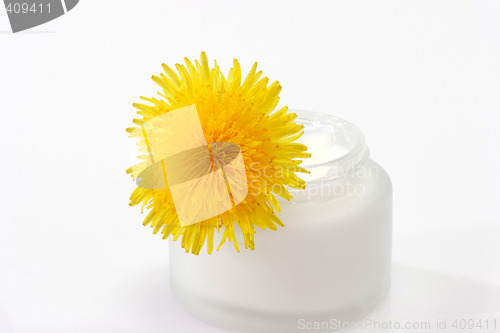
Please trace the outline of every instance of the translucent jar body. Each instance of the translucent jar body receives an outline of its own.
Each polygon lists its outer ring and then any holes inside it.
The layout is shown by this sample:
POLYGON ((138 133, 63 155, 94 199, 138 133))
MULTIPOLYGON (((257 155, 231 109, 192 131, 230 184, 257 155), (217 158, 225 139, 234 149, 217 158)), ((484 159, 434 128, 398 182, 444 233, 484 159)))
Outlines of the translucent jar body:
POLYGON ((297 111, 297 122, 305 124, 305 136, 300 140, 308 146, 312 156, 303 166, 312 173, 305 176, 307 190, 290 192, 295 196, 290 202, 281 200, 282 209, 279 217, 286 226, 275 231, 258 229, 255 235, 255 250, 237 253, 230 244, 225 244, 219 251, 209 255, 202 253, 198 256, 187 254, 176 242, 170 245, 170 281, 172 292, 181 304, 193 315, 212 324, 234 330, 262 332, 284 332, 303 331, 321 324, 321 329, 314 329, 315 332, 336 330, 342 322, 351 322, 361 319, 383 299, 389 289, 391 266, 392 190, 390 179, 385 171, 369 158, 363 135, 355 126, 341 119, 323 114, 297 111))

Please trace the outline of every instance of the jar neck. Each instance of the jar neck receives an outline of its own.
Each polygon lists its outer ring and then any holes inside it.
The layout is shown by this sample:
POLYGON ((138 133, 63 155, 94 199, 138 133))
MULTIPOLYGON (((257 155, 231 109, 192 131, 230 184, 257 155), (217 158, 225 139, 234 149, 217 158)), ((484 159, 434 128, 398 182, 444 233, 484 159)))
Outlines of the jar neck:
POLYGON ((303 160, 302 166, 311 173, 299 175, 306 181, 306 190, 291 190, 294 202, 328 197, 332 186, 340 186, 344 184, 358 182, 360 173, 364 173, 364 168, 369 158, 369 150, 365 143, 365 137, 359 128, 350 122, 334 116, 320 113, 295 110, 290 110, 298 115, 296 122, 304 125, 304 134, 298 141, 308 147, 311 157, 303 160))

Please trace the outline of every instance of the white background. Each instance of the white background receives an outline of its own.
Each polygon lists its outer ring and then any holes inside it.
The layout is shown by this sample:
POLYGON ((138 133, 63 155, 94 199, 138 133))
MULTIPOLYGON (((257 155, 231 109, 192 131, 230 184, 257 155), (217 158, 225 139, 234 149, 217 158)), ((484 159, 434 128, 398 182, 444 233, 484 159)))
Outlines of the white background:
POLYGON ((440 304, 440 310, 450 314, 457 304, 474 304, 460 311, 482 312, 499 311, 500 287, 500 1, 158 1, 110 1, 82 0, 71 12, 51 22, 22 33, 12 34, 5 11, 0 8, 0 156, 0 332, 221 332, 191 317, 173 300, 168 288, 167 242, 144 226, 138 207, 128 207, 128 198, 135 185, 124 171, 131 163, 126 130, 135 114, 131 104, 142 95, 152 97, 159 90, 149 77, 161 72, 161 62, 173 65, 186 57, 196 59, 203 50, 227 72, 235 56, 246 72, 256 60, 266 76, 282 83, 281 105, 333 114, 354 122, 364 131, 373 159, 385 167, 392 179, 394 190, 394 230, 393 257, 396 264, 392 300, 402 312, 428 308, 425 304, 440 304))

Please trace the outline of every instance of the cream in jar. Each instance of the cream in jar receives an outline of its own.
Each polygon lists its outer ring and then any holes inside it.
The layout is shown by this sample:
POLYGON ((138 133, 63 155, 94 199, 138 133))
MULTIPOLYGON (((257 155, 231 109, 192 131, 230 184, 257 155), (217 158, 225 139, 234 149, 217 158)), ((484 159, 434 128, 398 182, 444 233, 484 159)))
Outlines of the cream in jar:
MULTIPOLYGON (((275 231, 256 229, 255 251, 245 250, 238 254, 231 246, 224 246, 210 256, 202 251, 198 256, 187 253, 174 242, 170 247, 170 283, 173 294, 188 311, 204 321, 230 329, 260 332, 283 332, 304 331, 306 322, 356 321, 362 318, 381 301, 389 289, 391 266, 392 196, 391 182, 386 172, 370 158, 362 132, 353 124, 333 116, 319 113, 295 111, 298 115, 297 122, 305 125, 304 134, 298 141, 307 145, 312 156, 301 165, 310 171, 309 175, 300 175, 306 182, 306 190, 290 190, 294 198, 290 201, 280 200, 281 208, 280 218, 285 226, 275 231)), ((332 331, 332 327, 326 325, 323 331, 332 331)))

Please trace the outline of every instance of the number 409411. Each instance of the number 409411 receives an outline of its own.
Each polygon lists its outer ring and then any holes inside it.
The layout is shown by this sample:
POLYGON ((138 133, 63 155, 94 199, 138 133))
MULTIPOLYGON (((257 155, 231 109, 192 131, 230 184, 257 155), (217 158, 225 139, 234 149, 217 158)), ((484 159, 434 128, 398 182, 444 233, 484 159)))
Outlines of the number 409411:
POLYGON ((50 13, 51 8, 50 7, 50 3, 45 4, 41 3, 38 4, 34 3, 30 6, 30 4, 26 3, 19 3, 15 2, 17 3, 9 3, 6 8, 6 11, 9 13, 50 13))

